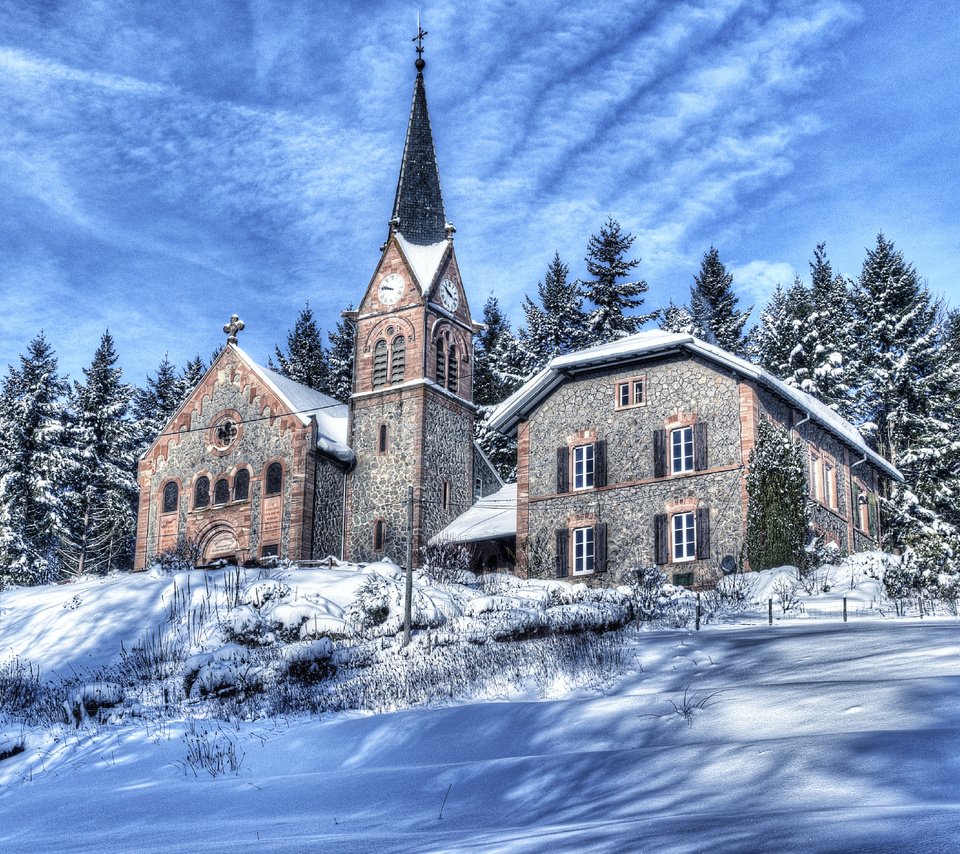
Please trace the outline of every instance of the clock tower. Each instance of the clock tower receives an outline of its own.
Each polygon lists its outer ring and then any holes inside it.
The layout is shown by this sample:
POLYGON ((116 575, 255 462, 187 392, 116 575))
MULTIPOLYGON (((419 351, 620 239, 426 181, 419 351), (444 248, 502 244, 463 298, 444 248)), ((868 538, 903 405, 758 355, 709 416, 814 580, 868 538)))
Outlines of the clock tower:
POLYGON ((350 400, 350 444, 358 460, 346 483, 344 549, 347 560, 364 561, 388 558, 401 565, 406 561, 408 488, 413 487, 413 544, 415 559, 419 548, 473 503, 474 472, 473 337, 475 331, 455 254, 453 226, 446 221, 424 85, 421 30, 413 97, 392 215, 378 264, 357 310, 349 315, 356 325, 353 391, 350 400))

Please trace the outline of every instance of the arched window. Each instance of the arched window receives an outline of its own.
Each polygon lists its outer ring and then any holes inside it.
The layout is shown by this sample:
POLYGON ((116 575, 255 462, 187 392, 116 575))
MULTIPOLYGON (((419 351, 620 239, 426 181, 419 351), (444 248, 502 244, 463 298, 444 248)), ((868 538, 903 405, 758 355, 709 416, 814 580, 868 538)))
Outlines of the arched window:
POLYGON ((374 353, 374 359, 372 383, 374 388, 383 387, 387 382, 387 371, 388 363, 387 342, 382 339, 376 342, 374 353))
POLYGON ((403 335, 398 335, 393 339, 391 357, 390 384, 403 382, 405 371, 405 339, 403 335))
POLYGON ((247 500, 249 496, 249 491, 250 475, 249 470, 244 468, 237 471, 234 481, 234 500, 247 500))
POLYGON ((162 502, 162 513, 171 513, 177 511, 179 502, 179 488, 176 482, 168 482, 164 488, 162 502))
POLYGON ((381 424, 378 433, 378 453, 382 454, 386 453, 388 444, 388 429, 386 424, 381 424))
POLYGON ((214 489, 214 504, 219 505, 226 504, 229 500, 230 493, 229 484, 226 478, 221 478, 216 481, 214 489))
POLYGON ((202 476, 196 482, 195 487, 194 504, 195 508, 200 508, 207 507, 210 502, 210 482, 208 477, 202 476))
POLYGON ((447 376, 447 388, 452 392, 456 393, 458 389, 458 373, 457 350, 455 346, 451 345, 449 349, 447 376))
POLYGON ((446 353, 444 343, 442 339, 438 339, 436 343, 436 381, 441 386, 446 386, 446 353))
POLYGON ((268 466, 266 476, 266 489, 265 491, 267 495, 279 494, 282 490, 282 483, 283 473, 281 464, 278 462, 273 462, 268 466))
POLYGON ((380 552, 384 551, 385 541, 386 525, 385 521, 381 519, 377 519, 374 524, 374 543, 373 547, 375 552, 380 552))

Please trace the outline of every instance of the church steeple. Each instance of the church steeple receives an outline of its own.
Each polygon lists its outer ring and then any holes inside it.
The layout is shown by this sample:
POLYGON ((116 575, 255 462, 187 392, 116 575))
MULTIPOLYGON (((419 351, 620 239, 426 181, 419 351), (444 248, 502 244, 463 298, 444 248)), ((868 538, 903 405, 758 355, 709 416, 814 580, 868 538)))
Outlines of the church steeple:
POLYGON ((418 46, 417 73, 405 144, 391 222, 391 226, 413 245, 430 245, 439 243, 447 239, 446 224, 435 152, 427 105, 423 76, 422 37, 427 34, 421 28, 416 39, 418 46))

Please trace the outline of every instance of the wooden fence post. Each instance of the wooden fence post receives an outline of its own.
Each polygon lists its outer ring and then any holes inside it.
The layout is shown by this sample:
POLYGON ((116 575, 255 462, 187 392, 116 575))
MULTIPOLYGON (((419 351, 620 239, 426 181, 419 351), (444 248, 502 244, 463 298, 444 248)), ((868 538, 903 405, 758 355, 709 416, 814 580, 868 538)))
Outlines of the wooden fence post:
POLYGON ((847 623, 847 598, 845 595, 843 598, 843 621, 847 623))
POLYGON ((701 597, 699 591, 696 595, 696 620, 695 627, 698 632, 700 630, 701 618, 701 597))
POLYGON ((772 627, 773 621, 773 601, 771 597, 768 601, 768 622, 772 627))

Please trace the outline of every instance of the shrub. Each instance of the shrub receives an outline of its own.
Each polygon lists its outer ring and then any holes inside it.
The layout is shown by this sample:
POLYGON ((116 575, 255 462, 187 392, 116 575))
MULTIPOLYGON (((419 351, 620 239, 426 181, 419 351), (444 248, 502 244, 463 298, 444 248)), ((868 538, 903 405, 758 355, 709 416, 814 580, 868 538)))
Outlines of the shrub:
POLYGON ((157 560, 164 571, 173 573, 193 569, 200 561, 202 553, 199 543, 188 538, 180 537, 175 545, 157 555, 157 560))
POLYGON ((302 684, 309 685, 315 684, 329 678, 336 672, 336 668, 332 661, 333 653, 333 646, 328 637, 306 644, 288 647, 283 654, 286 675, 291 679, 302 684))
POLYGON ((421 572, 434 583, 448 584, 453 583, 464 583, 470 575, 470 567, 471 561, 469 548, 463 544, 451 543, 440 543, 421 547, 419 554, 420 558, 421 572))

